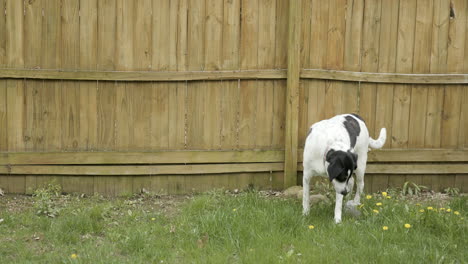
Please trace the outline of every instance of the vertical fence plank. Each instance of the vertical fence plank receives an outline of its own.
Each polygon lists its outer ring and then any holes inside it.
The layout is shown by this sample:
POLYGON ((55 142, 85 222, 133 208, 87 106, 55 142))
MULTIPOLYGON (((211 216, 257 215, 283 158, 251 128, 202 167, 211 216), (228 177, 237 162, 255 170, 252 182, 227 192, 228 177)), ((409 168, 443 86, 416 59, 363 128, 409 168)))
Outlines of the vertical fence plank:
POLYGON ((25 63, 25 68, 38 68, 40 65, 40 57, 42 46, 41 47, 42 29, 42 9, 43 5, 42 0, 36 1, 26 1, 25 4, 24 35, 24 41, 25 63))
MULTIPOLYGON (((79 7, 79 69, 96 70, 98 59, 98 26, 98 12, 100 12, 97 1, 87 0, 80 0, 79 7)), ((99 124, 97 118, 97 98, 98 82, 91 81, 89 82, 79 82, 79 110, 79 137, 78 141, 81 149, 92 150, 96 150, 98 146, 97 128, 99 124)), ((98 180, 99 177, 90 177, 81 176, 74 179, 81 190, 86 193, 93 193, 95 190, 95 178, 98 180)), ((106 47, 112 50, 112 45, 110 44, 106 47)))
MULTIPOLYGON (((379 40, 381 23, 381 0, 373 0, 366 3, 364 11, 362 54, 362 65, 361 70, 365 72, 376 72, 378 68, 379 48, 379 40)), ((376 88, 376 84, 368 83, 362 83, 360 89, 360 99, 359 112, 362 117, 366 120, 366 124, 371 136, 375 126, 376 88)))
MULTIPOLYGON (((23 135, 24 127, 24 108, 23 103, 24 95, 24 84, 23 80, 6 80, 6 85, 7 115, 7 129, 8 133, 7 144, 9 151, 20 151, 24 150, 24 139, 23 135)), ((24 68, 23 34, 18 33, 24 31, 23 23, 24 19, 23 12, 23 1, 6 1, 6 16, 5 20, 6 30, 5 46, 6 54, 6 66, 12 68, 24 68)), ((24 193, 25 189, 25 175, 14 175, 7 177, 8 183, 7 192, 16 193, 24 193)))
MULTIPOLYGON (((25 2, 24 35, 25 68, 39 68, 41 63, 41 56, 42 18, 42 10, 43 4, 41 0, 31 2, 25 2)), ((42 109, 40 99, 42 81, 32 80, 30 81, 25 81, 25 125, 24 129, 25 137, 25 151, 37 151, 41 149, 41 144, 36 144, 41 140, 43 133, 40 118, 42 109)), ((25 176, 25 185, 26 193, 31 194, 37 187, 37 176, 25 176)))
MULTIPOLYGON (((98 52, 99 49, 99 63, 109 65, 112 61, 101 62, 100 58, 104 58, 102 54, 108 54, 113 51, 113 46, 114 40, 110 41, 106 39, 104 33, 102 38, 98 38, 98 30, 101 24, 106 21, 105 19, 109 10, 101 9, 100 8, 107 5, 107 1, 80 0, 80 12, 79 47, 80 48, 79 61, 80 69, 85 70, 97 70, 98 52), (102 46, 102 41, 107 41, 106 51, 98 47, 100 43, 102 46), (104 16, 102 11, 106 11, 104 16), (98 12, 100 15, 98 21, 98 12)), ((79 117, 80 123, 80 143, 88 150, 96 150, 98 147, 97 127, 102 123, 98 123, 97 108, 97 104, 98 82, 81 82, 79 87, 80 105, 80 113, 79 117)), ((93 178, 82 178, 88 180, 93 178)))
POLYGON ((299 97, 299 81, 300 59, 300 33, 301 11, 301 0, 290 1, 289 12, 288 35, 288 66, 287 83, 286 106, 285 146, 284 188, 295 185, 297 182, 297 155, 298 139, 299 97))
MULTIPOLYGON (((325 69, 327 65, 328 33, 329 13, 329 5, 328 1, 313 0, 312 7, 311 34, 311 46, 309 55, 311 68, 325 69), (316 50, 321 50, 322 52, 317 53, 316 50)), ((325 111, 325 99, 326 85, 327 81, 321 80, 312 80, 309 86, 309 105, 307 108, 309 109, 307 126, 306 131, 310 125, 316 122, 327 118, 325 111)))
MULTIPOLYGON (((456 72, 464 72, 464 60, 460 59, 465 57, 465 44, 467 32, 468 8, 468 3, 465 1, 455 0, 450 2, 450 7, 453 14, 449 20, 448 36, 449 42, 447 54, 447 71, 451 73, 456 72)), ((459 140, 460 129, 464 129, 461 125, 461 121, 463 105, 467 103, 462 101, 464 87, 461 85, 446 85, 444 89, 444 102, 442 118, 441 145, 442 148, 460 148, 463 144, 459 140)), ((453 186, 460 181, 458 175, 445 175, 439 179, 441 191, 448 187, 453 186)))
MULTIPOLYGON (((6 40, 7 36, 6 23, 6 5, 5 0, 0 0, 0 67, 4 68, 7 64, 6 57, 6 40)), ((1 83, 4 80, 0 80, 1 83)))
MULTIPOLYGON (((223 5, 224 13, 223 18, 222 41, 222 70, 236 70, 240 68, 239 60, 240 42, 240 8, 241 0, 233 0, 235 1, 224 0, 223 5)), ((238 149, 238 126, 239 92, 239 85, 240 81, 235 81, 222 81, 223 85, 221 103, 222 110, 221 117, 221 126, 220 145, 221 149, 238 149)))
MULTIPOLYGON (((204 119, 206 114, 204 111, 204 96, 206 93, 206 88, 203 81, 196 81, 188 84, 187 97, 187 147, 193 149, 202 149, 204 146, 203 142, 204 138, 203 134, 204 132, 204 119)), ((204 64, 205 40, 205 1, 195 1, 189 2, 188 25, 188 43, 190 43, 187 48, 188 52, 188 70, 203 70, 205 66, 204 64)))
MULTIPOLYGON (((433 0, 417 0, 416 7, 415 39, 414 43, 413 66, 412 73, 422 73, 429 72, 430 67, 431 40, 432 36, 433 6, 433 0)), ((424 137, 426 125, 427 101, 428 92, 427 88, 420 85, 413 85, 411 89, 410 116, 409 124, 408 145, 409 148, 424 148, 424 137)), ((417 184, 422 184, 423 180, 422 175, 408 175, 406 179, 417 184)))
MULTIPOLYGON (((430 68, 431 36, 432 31, 433 7, 433 1, 421 0, 417 0, 417 6, 414 50, 413 65, 413 73, 422 73, 429 72, 430 68)), ((420 85, 413 85, 411 91, 410 114, 408 145, 411 148, 420 148, 424 147, 424 137, 421 135, 425 135, 427 104, 427 88, 420 85)))
MULTIPOLYGON (((90 128, 89 136, 91 149, 97 149, 106 151, 115 150, 115 125, 116 115, 115 111, 116 103, 116 82, 107 81, 109 82, 98 82, 97 85, 89 85, 89 98, 95 97, 95 105, 88 111, 90 128), (94 127, 92 125, 96 122, 94 127)), ((99 70, 115 70, 116 64, 116 22, 117 11, 116 1, 110 0, 98 1, 98 20, 97 33, 98 37, 97 48, 97 55, 96 65, 99 70)), ((99 180, 98 176, 95 180, 99 180)), ((89 67, 93 65, 86 65, 89 67)))
MULTIPOLYGON (((271 41, 275 39, 276 13, 276 0, 260 0, 259 3, 260 8, 258 13, 259 21, 258 52, 258 67, 262 69, 266 68, 269 69, 274 68, 275 60, 274 56, 271 55, 275 53, 275 41, 271 41)), ((272 113, 273 111, 274 83, 275 81, 263 80, 261 81, 257 81, 257 116, 255 134, 256 132, 256 148, 264 149, 271 147, 273 132, 272 134, 273 117, 272 113)))
MULTIPOLYGON (((204 37, 204 47, 205 53, 204 70, 217 70, 221 69, 222 61, 222 54, 223 44, 222 40, 223 16, 223 1, 215 0, 206 0, 206 19, 204 37)), ((217 82, 204 82, 205 87, 204 92, 205 101, 203 105, 205 114, 204 123, 205 130, 203 134, 203 144, 206 149, 220 149, 221 117, 221 106, 222 82, 215 81, 217 82)))
MULTIPOLYGON (((62 149, 69 151, 81 149, 86 150, 87 144, 86 139, 87 135, 80 135, 80 113, 82 110, 80 107, 80 90, 79 83, 75 81, 63 81, 61 92, 62 113, 61 118, 61 131, 62 149)), ((66 2, 62 4, 62 31, 61 40, 62 44, 61 55, 61 64, 63 69, 77 69, 79 66, 80 56, 79 39, 80 35, 79 11, 79 2, 66 2)))
MULTIPOLYGON (((240 68, 244 70, 249 69, 256 69, 258 60, 258 20, 259 4, 258 0, 242 0, 241 22, 240 64, 240 68)), ((253 148, 255 145, 256 100, 257 85, 256 81, 240 81, 239 114, 239 148, 244 149, 253 148)))
MULTIPOLYGON (((398 32, 396 71, 402 73, 410 73, 412 70, 412 60, 414 49, 414 44, 416 8, 416 0, 411 0, 409 1, 400 1, 399 15, 398 32)), ((409 120, 411 96, 409 85, 395 85, 394 94, 394 102, 393 115, 394 117, 392 127, 392 137, 391 148, 406 148, 408 145, 409 120)))
MULTIPOLYGON (((276 41, 275 50, 275 68, 287 68, 287 45, 288 25, 289 5, 289 1, 285 0, 276 1, 276 30, 275 37, 276 41)), ((274 82, 274 90, 273 129, 273 142, 271 147, 276 149, 281 148, 285 145, 285 127, 286 117, 285 112, 286 102, 284 99, 286 96, 286 81, 282 80, 274 82)), ((280 189, 283 187, 283 178, 284 174, 278 172, 273 179, 273 188, 280 189)))
MULTIPOLYGON (((378 69, 378 72, 395 72, 395 60, 397 48, 397 39, 399 7, 399 1, 382 1, 381 14, 380 39, 379 44, 378 69)), ((394 84, 378 84, 376 87, 376 101, 374 131, 370 131, 370 133, 373 137, 377 137, 383 127, 387 128, 387 140, 384 148, 387 148, 391 146, 393 115, 393 104, 394 84)), ((405 176, 397 175, 374 175, 373 179, 378 185, 380 189, 385 190, 392 182, 398 184, 405 181, 405 176)))
MULTIPOLYGON (((380 33, 379 56, 379 61, 378 72, 395 72, 396 69, 395 60, 397 49, 398 18, 399 14, 399 1, 382 1, 382 19, 380 33)), ((376 99, 375 128, 373 133, 377 137, 382 127, 387 128, 387 140, 384 148, 388 148, 391 146, 393 114, 393 106, 394 84, 377 84, 376 99)))
POLYGON ((8 133, 7 127, 8 129, 7 118, 7 91, 6 84, 7 82, 3 80, 0 80, 0 151, 5 153, 8 149, 8 140, 7 142, 8 137, 8 133))
MULTIPOLYGON (((132 113, 131 117, 133 122, 132 140, 131 141, 132 149, 139 150, 149 150, 151 135, 151 107, 152 83, 139 83, 133 82, 127 85, 130 89, 132 105, 132 113)), ((135 20, 133 26, 133 55, 135 59, 133 70, 146 71, 151 69, 152 59, 152 49, 153 45, 152 40, 152 9, 153 5, 151 0, 139 0, 135 2, 133 19, 135 20)), ((171 55, 165 54, 170 58, 171 55)))
MULTIPOLYGON (((301 13, 301 20, 300 47, 301 53, 300 57, 301 63, 301 68, 310 68, 310 60, 311 26, 318 26, 316 25, 312 25, 311 21, 313 12, 312 11, 312 0, 302 1, 301 13)), ((287 21, 285 24, 287 25, 287 21)))
MULTIPOLYGON (((62 87, 60 95, 60 100, 62 109, 61 120, 61 149, 69 151, 75 151, 84 145, 84 149, 86 149, 86 141, 80 143, 80 121, 79 116, 80 110, 80 92, 79 83, 72 81, 62 81, 62 87)), ((62 19, 61 22, 61 68, 69 70, 77 69, 79 65, 80 56, 79 41, 79 32, 80 27, 79 18, 79 12, 80 4, 77 0, 76 2, 66 2, 62 3, 61 14, 62 19)), ((67 193, 76 192, 80 192, 82 187, 82 177, 72 176, 62 177, 62 190, 67 193)))
MULTIPOLYGON (((460 140, 459 138, 460 146, 461 148, 466 149, 468 148, 468 104, 464 103, 463 103, 461 111, 462 115, 460 123, 460 140)), ((467 31, 465 38, 465 42, 464 71, 468 73, 468 33, 467 31)), ((462 102, 467 102, 468 102, 468 85, 463 86, 463 98, 462 102)), ((466 183, 468 180, 468 178, 464 176, 465 188, 465 192, 468 192, 468 187, 466 183)), ((467 26, 468 28, 468 19, 466 19, 467 26)))
MULTIPOLYGON (((447 71, 451 73, 458 73, 463 72, 463 60, 461 58, 468 55, 464 54, 465 46, 466 22, 468 14, 468 3, 465 1, 455 0, 450 3, 454 13, 454 17, 449 20, 449 42, 447 58, 447 71)), ((459 148, 459 141, 460 118, 463 93, 463 86, 459 85, 447 85, 444 89, 444 106, 442 122, 441 143, 441 147, 452 148, 459 148)))
MULTIPOLYGON (((171 33, 170 29, 173 27, 173 20, 170 12, 168 12, 173 1, 159 1, 158 4, 153 3, 153 21, 152 44, 153 48, 152 61, 152 68, 155 70, 174 70, 174 67, 171 68, 169 58, 172 54, 170 52, 170 41, 175 34, 171 33)), ((169 132, 168 128, 170 120, 169 119, 169 84, 157 82, 153 84, 153 91, 151 99, 151 111, 153 114, 151 116, 151 135, 150 146, 154 148, 164 149, 168 149, 169 145, 168 136, 169 132)))
MULTIPOLYGON (((364 10, 364 0, 348 0, 346 7, 346 24, 345 37, 344 60, 343 69, 351 71, 359 71, 361 66, 361 53, 362 31, 362 25, 364 10)), ((343 87, 341 95, 342 107, 342 113, 356 113, 360 110, 358 109, 359 83, 345 82, 342 85, 343 87)))
MULTIPOLYGON (((361 70, 365 72, 376 72, 378 69, 379 54, 380 42, 379 44, 381 25, 382 0, 373 0, 365 3, 363 22, 362 65, 361 70)), ((377 84, 369 83, 360 83, 359 114, 365 119, 370 136, 375 138, 377 136, 372 133, 375 129, 376 97, 377 84)), ((382 186, 387 185, 388 176, 384 175, 372 175, 372 177, 366 177, 370 185, 368 189, 374 191, 382 189, 382 186)))
POLYGON ((6 1, 6 8, 5 12, 6 16, 5 21, 6 34, 5 43, 5 50, 6 66, 10 68, 20 68, 24 67, 24 63, 23 34, 21 34, 24 29, 23 21, 24 23, 23 9, 24 11, 23 1, 6 1))
MULTIPOLYGON (((327 69, 338 70, 343 70, 344 62, 344 48, 345 34, 346 0, 333 0, 329 2, 329 12, 328 35, 327 64, 327 69)), ((342 113, 343 109, 342 99, 343 83, 339 81, 328 81, 325 91, 325 104, 329 106, 326 107, 326 113, 329 118, 335 115, 342 113)))

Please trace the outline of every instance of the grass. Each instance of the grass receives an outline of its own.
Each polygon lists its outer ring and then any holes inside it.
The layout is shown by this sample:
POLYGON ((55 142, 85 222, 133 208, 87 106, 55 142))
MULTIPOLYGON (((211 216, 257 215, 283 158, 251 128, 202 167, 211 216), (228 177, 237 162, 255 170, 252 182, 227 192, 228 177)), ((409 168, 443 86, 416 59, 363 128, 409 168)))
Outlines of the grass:
POLYGON ((0 198, 0 259, 0 263, 422 263, 467 263, 467 196, 461 196, 446 200, 414 200, 390 191, 391 199, 375 193, 370 199, 363 198, 362 216, 356 219, 345 213, 342 224, 336 225, 333 220, 333 203, 321 203, 312 208, 309 217, 301 216, 301 200, 270 196, 254 191, 233 195, 218 191, 195 196, 164 197, 152 196, 140 196, 116 199, 105 199, 99 196, 87 198, 76 196, 52 196, 45 207, 54 212, 52 217, 40 212, 38 205, 44 204, 43 197, 10 196, 0 198), (405 224, 410 224, 411 228, 405 228, 405 224), (389 230, 382 230, 385 225, 389 230), (435 209, 428 210, 429 205, 435 209))

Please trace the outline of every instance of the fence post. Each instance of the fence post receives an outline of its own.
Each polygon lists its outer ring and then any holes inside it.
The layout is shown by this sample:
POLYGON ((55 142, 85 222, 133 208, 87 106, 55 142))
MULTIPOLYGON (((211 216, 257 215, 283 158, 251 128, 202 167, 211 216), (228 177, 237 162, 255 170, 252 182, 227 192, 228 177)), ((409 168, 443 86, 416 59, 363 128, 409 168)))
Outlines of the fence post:
POLYGON ((299 87, 300 55, 301 10, 302 0, 290 0, 289 4, 288 33, 288 62, 286 102, 285 139, 285 153, 284 176, 284 188, 286 188, 297 184, 298 138, 299 101, 299 87))

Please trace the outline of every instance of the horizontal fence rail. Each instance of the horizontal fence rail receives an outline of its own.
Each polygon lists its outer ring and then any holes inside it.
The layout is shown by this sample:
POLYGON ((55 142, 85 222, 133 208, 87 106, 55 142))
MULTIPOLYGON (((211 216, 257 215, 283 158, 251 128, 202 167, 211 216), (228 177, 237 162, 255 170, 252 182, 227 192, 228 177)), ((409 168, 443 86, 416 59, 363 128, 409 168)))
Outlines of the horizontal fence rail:
POLYGON ((330 70, 312 69, 303 69, 301 72, 300 77, 306 79, 319 79, 343 81, 363 82, 374 83, 416 84, 468 84, 468 74, 414 74, 392 73, 379 73, 363 72, 341 71, 330 70))
POLYGON ((180 164, 203 163, 245 163, 268 162, 279 162, 284 160, 284 151, 280 150, 251 150, 247 151, 170 151, 148 152, 47 152, 0 153, 0 165, 52 165, 75 164, 180 164))
POLYGON ((113 175, 117 176, 130 175, 175 175, 198 174, 238 173, 259 172, 265 172, 282 171, 284 167, 284 163, 244 163, 240 164, 234 164, 184 165, 130 165, 90 166, 80 166, 76 165, 62 166, 47 165, 41 166, 30 165, 8 166, 0 166, 0 174, 41 175, 113 175))
POLYGON ((186 81, 209 80, 225 80, 248 79, 286 79, 286 69, 248 70, 216 71, 78 71, 56 70, 17 69, 0 69, 0 78, 29 79, 73 80, 106 81, 186 81))
MULTIPOLYGON (((150 152, 65 152, 43 153, 38 152, 12 153, 0 153, 0 174, 63 175, 133 175, 196 174, 234 173, 255 172, 271 172, 284 170, 284 150, 248 150, 246 151, 172 151, 150 152)), ((367 173, 378 174, 443 174, 466 173, 468 169, 468 151, 460 150, 432 149, 421 149, 419 150, 382 150, 369 152, 367 173)), ((298 153, 298 160, 302 162, 302 149, 298 153)), ((298 164, 298 169, 302 171, 302 164, 298 164)))
MULTIPOLYGON (((214 81, 225 80, 241 80, 264 79, 268 80, 281 79, 287 79, 287 69, 245 70, 219 71, 83 71, 61 70, 16 69, 0 69, 0 78, 11 79, 33 79, 66 80, 101 81, 193 81, 210 80, 214 81)), ((468 74, 414 74, 392 73, 379 73, 327 70, 316 69, 302 69, 300 72, 300 79, 316 79, 372 83, 418 84, 468 84, 468 74)))
MULTIPOLYGON (((366 168, 366 173, 369 174, 417 174, 415 175, 424 174, 429 174, 427 175, 436 174, 462 174, 468 172, 468 164, 452 164, 448 163, 434 164, 405 164, 402 163, 398 164, 368 164, 366 168)), ((298 169, 303 172, 303 166, 299 164, 298 169)))
MULTIPOLYGON (((284 150, 246 150, 242 151, 169 151, 147 152, 10 152, 0 153, 0 165, 40 165, 95 164, 183 164, 216 163, 256 163, 279 162, 284 161, 284 150)), ((375 150, 368 153, 368 163, 409 162, 468 162, 468 150, 426 149, 394 149, 390 150, 375 150)), ((303 150, 299 148, 298 155, 298 161, 302 161, 303 157, 303 150)))

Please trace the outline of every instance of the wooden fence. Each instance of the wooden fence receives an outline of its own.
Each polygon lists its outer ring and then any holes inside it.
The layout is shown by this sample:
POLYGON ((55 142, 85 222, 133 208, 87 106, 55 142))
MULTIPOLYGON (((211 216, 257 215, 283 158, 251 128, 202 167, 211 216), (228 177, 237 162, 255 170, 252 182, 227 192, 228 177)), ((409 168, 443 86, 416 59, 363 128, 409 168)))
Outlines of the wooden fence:
POLYGON ((300 183, 302 148, 308 127, 314 122, 345 112, 358 112, 366 121, 371 135, 375 137, 381 127, 387 127, 388 137, 384 150, 370 152, 366 187, 369 192, 400 186, 407 180, 438 190, 451 186, 468 191, 468 18, 468 2, 464 0, 208 0, 76 0, 38 0, 32 1, 0 0, 0 188, 12 193, 27 193, 54 179, 68 192, 101 193, 111 195, 147 190, 165 193, 181 193, 219 188, 243 188, 249 185, 277 189, 300 183))

